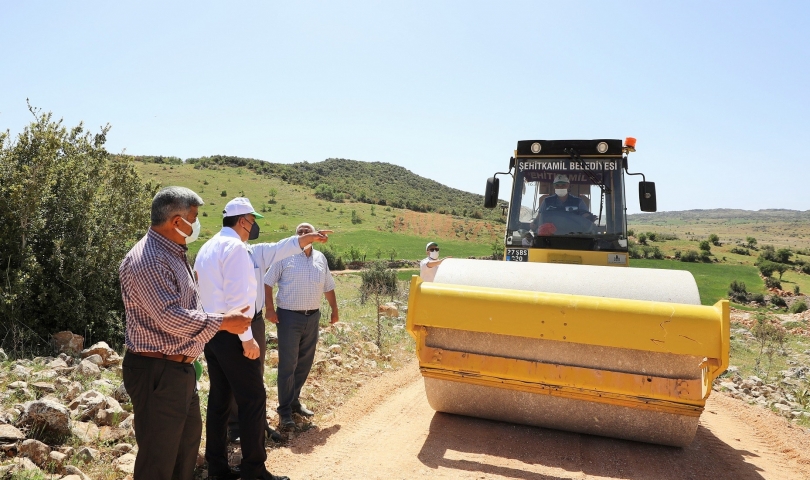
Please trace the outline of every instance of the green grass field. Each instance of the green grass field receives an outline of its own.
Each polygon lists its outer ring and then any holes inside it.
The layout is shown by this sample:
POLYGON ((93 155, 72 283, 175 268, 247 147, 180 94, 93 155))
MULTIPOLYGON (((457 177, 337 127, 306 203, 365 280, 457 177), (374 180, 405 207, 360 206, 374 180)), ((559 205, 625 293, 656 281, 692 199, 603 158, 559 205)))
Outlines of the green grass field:
POLYGON ((744 265, 732 265, 682 262, 669 260, 657 260, 633 259, 630 263, 631 267, 642 268, 651 268, 681 270, 689 271, 694 277, 699 289, 701 303, 705 305, 712 305, 721 299, 728 297, 728 288, 730 283, 735 280, 744 282, 749 292, 764 292, 764 284, 755 267, 744 265))

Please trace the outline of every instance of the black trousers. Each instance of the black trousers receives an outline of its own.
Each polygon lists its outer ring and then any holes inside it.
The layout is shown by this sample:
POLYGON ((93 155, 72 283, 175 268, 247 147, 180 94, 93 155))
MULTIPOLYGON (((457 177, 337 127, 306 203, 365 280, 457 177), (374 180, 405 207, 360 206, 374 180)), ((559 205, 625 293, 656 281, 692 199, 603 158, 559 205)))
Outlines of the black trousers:
POLYGON ((134 468, 134 480, 189 480, 193 478, 202 431, 199 397, 196 391, 196 377, 193 365, 140 356, 127 352, 122 363, 124 385, 132 400, 134 415, 134 426, 139 449, 134 468))
MULTIPOLYGON (((267 342, 266 341, 266 327, 264 318, 262 312, 258 311, 254 317, 251 324, 251 328, 253 335, 259 346, 260 352, 259 360, 261 361, 261 371, 263 377, 265 366, 265 358, 267 342)), ((230 402, 230 414, 228 422, 228 428, 230 435, 235 438, 240 436, 238 413, 238 406, 233 395, 230 402)))
POLYGON ((227 426, 230 408, 230 400, 233 395, 238 406, 242 456, 241 471, 241 479, 255 479, 265 471, 266 452, 264 446, 264 430, 266 422, 266 400, 261 368, 262 363, 259 358, 251 360, 244 356, 241 342, 237 335, 220 330, 206 346, 204 351, 208 366, 211 385, 209 394, 206 424, 207 436, 205 456, 209 466, 209 476, 225 476, 229 471, 227 459, 227 426))
POLYGON ((279 403, 277 411, 280 416, 290 416, 293 410, 297 410, 300 406, 299 395, 313 364, 318 340, 320 312, 316 312, 308 316, 293 311, 277 308, 278 321, 277 330, 278 334, 279 356, 278 375, 277 379, 279 403))

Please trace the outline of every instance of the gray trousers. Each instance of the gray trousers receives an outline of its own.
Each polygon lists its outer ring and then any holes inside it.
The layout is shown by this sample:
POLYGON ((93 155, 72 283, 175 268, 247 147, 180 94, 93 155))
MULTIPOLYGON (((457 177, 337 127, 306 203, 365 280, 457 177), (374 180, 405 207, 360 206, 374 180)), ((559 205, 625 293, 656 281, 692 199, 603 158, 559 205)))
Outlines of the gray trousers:
POLYGON ((320 310, 308 316, 280 308, 277 310, 278 320, 278 342, 279 346, 278 387, 279 406, 277 411, 282 417, 291 415, 292 411, 300 408, 299 395, 313 364, 318 339, 320 310))
POLYGON ((126 352, 122 363, 124 385, 132 400, 134 415, 134 424, 139 451, 134 465, 134 479, 139 480, 189 480, 193 478, 202 431, 199 397, 196 391, 196 379, 194 366, 168 360, 139 356, 126 352))
MULTIPOLYGON (((260 352, 259 360, 261 361, 261 371, 264 375, 266 347, 266 328, 264 319, 261 310, 255 314, 251 324, 251 328, 253 335, 259 346, 260 352)), ((228 423, 229 436, 235 438, 240 436, 238 412, 238 407, 235 399, 232 395, 230 402, 230 413, 228 423)))

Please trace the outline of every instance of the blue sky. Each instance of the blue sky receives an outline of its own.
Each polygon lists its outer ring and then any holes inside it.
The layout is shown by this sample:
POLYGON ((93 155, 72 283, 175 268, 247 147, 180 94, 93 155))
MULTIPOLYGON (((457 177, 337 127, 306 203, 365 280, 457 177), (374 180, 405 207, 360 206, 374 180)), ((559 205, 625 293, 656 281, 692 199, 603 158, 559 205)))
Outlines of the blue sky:
MULTIPOLYGON (((69 126, 82 121, 92 130, 111 123, 107 146, 111 152, 192 157, 222 153, 277 162, 318 161, 331 157, 394 163, 455 188, 482 194, 486 177, 505 168, 518 139, 638 138, 638 152, 630 157, 631 171, 642 171, 657 184, 659 211, 704 208, 769 208, 810 209, 809 179, 810 44, 806 34, 810 2, 474 2, 124 2, 0 2, 0 128, 17 133, 32 119, 24 101, 62 117, 69 126)), ((628 211, 639 211, 633 199, 628 211)))

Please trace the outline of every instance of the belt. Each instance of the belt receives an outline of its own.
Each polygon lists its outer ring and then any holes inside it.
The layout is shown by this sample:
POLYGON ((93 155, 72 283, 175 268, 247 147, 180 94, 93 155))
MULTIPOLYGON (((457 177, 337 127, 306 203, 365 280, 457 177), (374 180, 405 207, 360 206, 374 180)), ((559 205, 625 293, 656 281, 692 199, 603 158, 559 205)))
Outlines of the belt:
POLYGON ((139 356, 162 359, 181 363, 188 364, 192 363, 195 359, 195 357, 191 357, 180 354, 172 355, 168 355, 158 352, 136 352, 128 349, 128 352, 139 356))
POLYGON ((319 312, 319 309, 307 310, 292 310, 284 309, 282 310, 287 310, 296 313, 306 316, 309 316, 317 312, 319 312))

